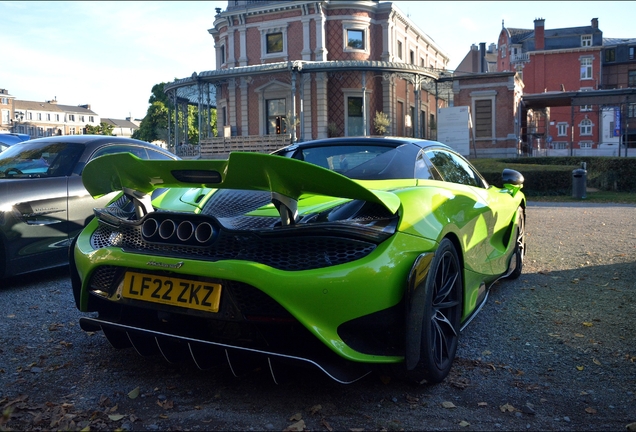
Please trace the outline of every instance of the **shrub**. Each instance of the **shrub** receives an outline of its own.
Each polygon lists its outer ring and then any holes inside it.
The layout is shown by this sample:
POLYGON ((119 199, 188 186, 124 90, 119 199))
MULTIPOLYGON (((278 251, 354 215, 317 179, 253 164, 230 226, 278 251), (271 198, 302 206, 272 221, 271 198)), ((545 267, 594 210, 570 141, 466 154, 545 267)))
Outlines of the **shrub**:
POLYGON ((636 163, 636 158, 580 157, 530 157, 526 158, 502 159, 475 159, 471 161, 489 183, 501 186, 501 173, 504 168, 514 169, 525 175, 524 192, 529 195, 565 195, 570 193, 572 186, 572 171, 581 167, 581 163, 585 162, 587 171, 587 186, 603 190, 609 190, 621 192, 636 192, 636 163))

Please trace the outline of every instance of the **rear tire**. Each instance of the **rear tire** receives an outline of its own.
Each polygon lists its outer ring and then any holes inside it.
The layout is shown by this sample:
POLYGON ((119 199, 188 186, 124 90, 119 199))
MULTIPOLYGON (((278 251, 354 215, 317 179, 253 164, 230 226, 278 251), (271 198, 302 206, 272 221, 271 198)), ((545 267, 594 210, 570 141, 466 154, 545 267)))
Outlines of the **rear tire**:
POLYGON ((520 206, 517 211, 517 226, 515 240, 515 246, 512 258, 515 262, 515 269, 506 277, 509 279, 517 279, 521 275, 526 252, 525 229, 525 210, 520 206))
POLYGON ((77 238, 76 236, 71 243, 68 251, 68 255, 70 274, 72 291, 75 303, 77 309, 81 311, 80 293, 81 289, 81 280, 75 266, 74 255, 74 251, 77 238))
POLYGON ((6 262, 5 245, 1 238, 0 239, 0 279, 5 277, 6 273, 5 271, 6 269, 6 262))
POLYGON ((424 284, 425 293, 420 352, 420 360, 413 370, 407 372, 407 376, 419 382, 438 383, 444 380, 451 368, 457 349, 462 310, 462 270, 458 256, 453 243, 448 239, 443 239, 436 252, 428 275, 424 284))

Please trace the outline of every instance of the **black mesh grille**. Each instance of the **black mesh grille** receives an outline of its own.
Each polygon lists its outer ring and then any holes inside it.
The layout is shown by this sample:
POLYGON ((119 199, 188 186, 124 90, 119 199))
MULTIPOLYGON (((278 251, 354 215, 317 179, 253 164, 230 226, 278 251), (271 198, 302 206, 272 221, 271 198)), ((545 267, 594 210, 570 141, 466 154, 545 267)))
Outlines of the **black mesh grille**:
POLYGON ((212 196, 208 202, 204 206, 201 213, 207 215, 213 216, 217 218, 233 218, 257 209, 271 203, 271 192, 255 191, 229 190, 218 190, 212 196))
POLYGON ((213 261, 232 259, 256 262, 283 270, 294 271, 328 267, 353 261, 369 254, 376 248, 375 244, 358 240, 333 236, 301 236, 269 238, 250 233, 235 233, 223 230, 212 245, 208 247, 157 244, 145 242, 141 236, 140 227, 123 225, 116 230, 102 223, 92 235, 91 244, 93 248, 101 248, 111 246, 118 246, 129 252, 137 252, 179 258, 208 260, 213 261))
POLYGON ((89 285, 93 290, 99 290, 107 292, 112 293, 113 283, 117 277, 117 273, 121 270, 119 267, 109 266, 100 267, 92 274, 89 285))

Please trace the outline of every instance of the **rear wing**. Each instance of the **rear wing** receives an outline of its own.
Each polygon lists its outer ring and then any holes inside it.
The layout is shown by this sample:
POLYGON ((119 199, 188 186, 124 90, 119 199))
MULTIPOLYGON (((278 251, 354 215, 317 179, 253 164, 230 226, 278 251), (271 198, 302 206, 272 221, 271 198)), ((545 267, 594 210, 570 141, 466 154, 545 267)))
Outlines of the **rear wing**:
POLYGON ((300 196, 305 194, 320 195, 361 200, 381 204, 393 214, 399 209, 400 201, 396 195, 390 192, 367 189, 354 180, 322 167, 298 160, 279 156, 257 153, 234 152, 225 160, 143 160, 129 153, 121 153, 101 156, 88 163, 84 169, 82 179, 85 187, 92 196, 99 197, 114 191, 122 191, 134 199, 137 205, 142 206, 144 214, 153 210, 149 198, 152 191, 158 188, 189 187, 268 191, 272 192, 272 201, 281 213, 281 218, 285 221, 285 213, 295 217, 297 202, 300 196))

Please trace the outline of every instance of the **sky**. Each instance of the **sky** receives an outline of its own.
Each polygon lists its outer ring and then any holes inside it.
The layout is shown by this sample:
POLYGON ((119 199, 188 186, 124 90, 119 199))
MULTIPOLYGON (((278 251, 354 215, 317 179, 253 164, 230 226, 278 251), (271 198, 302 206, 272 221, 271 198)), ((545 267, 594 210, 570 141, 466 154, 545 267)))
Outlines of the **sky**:
MULTIPOLYGON (((122 1, 110 2, 88 1, 54 2, 0 1, 0 87, 19 100, 42 101, 56 99, 60 105, 89 105, 100 117, 122 119, 127 117, 144 118, 153 85, 215 68, 214 41, 208 30, 213 27, 215 8, 227 9, 227 1, 122 1)), ((636 38, 633 22, 636 12, 636 1, 588 1, 582 2, 556 1, 484 1, 476 2, 394 1, 396 5, 450 57, 449 69, 454 69, 467 54, 472 44, 496 43, 504 19, 506 27, 532 29, 534 18, 544 18, 546 29, 587 26, 593 18, 599 18, 599 27, 606 38, 636 38)))

